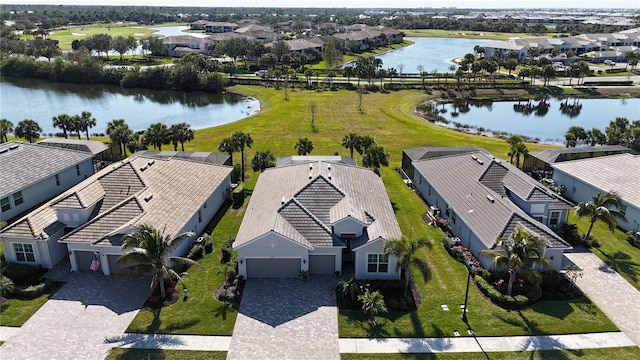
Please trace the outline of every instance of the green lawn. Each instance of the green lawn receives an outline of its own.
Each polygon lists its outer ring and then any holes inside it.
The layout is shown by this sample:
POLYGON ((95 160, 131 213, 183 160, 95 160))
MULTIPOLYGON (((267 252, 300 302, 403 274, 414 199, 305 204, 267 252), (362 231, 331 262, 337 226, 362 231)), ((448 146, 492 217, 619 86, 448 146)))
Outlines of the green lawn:
POLYGON ((341 354, 341 360, 445 360, 465 360, 486 359, 499 360, 503 359, 508 360, 567 360, 574 359, 589 360, 612 359, 631 359, 640 357, 640 348, 636 347, 624 347, 620 348, 594 349, 572 350, 557 350, 522 352, 491 352, 483 354, 481 353, 449 353, 427 354, 341 354))
POLYGON ((530 33, 510 33, 470 31, 458 30, 419 29, 410 30, 399 30, 404 32, 406 37, 427 37, 450 38, 459 38, 482 39, 505 40, 515 37, 526 38, 546 38, 551 37, 555 34, 550 34, 534 35, 530 33))
MULTIPOLYGON (((640 291, 640 249, 632 246, 625 240, 626 233, 617 228, 612 235, 606 225, 600 221, 597 221, 594 226, 591 235, 601 243, 601 248, 592 248, 591 251, 616 271, 631 284, 640 291)), ((588 230, 589 222, 587 218, 578 218, 572 210, 569 216, 568 223, 577 224, 580 231, 584 234, 588 230)))
POLYGON ((53 286, 49 291, 38 297, 33 299, 23 299, 9 298, 8 301, 0 306, 0 326, 5 326, 18 327, 23 325, 39 308, 43 306, 50 297, 59 289, 62 284, 58 284, 58 286, 53 286))
POLYGON ((109 353, 105 360, 137 360, 141 359, 150 360, 222 360, 226 359, 227 352, 219 351, 202 351, 180 350, 145 349, 132 349, 114 348, 109 353))
POLYGON ((207 233, 213 226, 214 251, 199 261, 201 267, 193 266, 188 270, 188 274, 183 278, 189 291, 188 301, 179 301, 170 306, 164 308, 159 311, 140 311, 125 331, 137 333, 163 333, 209 335, 231 335, 237 314, 237 309, 231 305, 227 305, 213 298, 213 291, 223 283, 223 275, 220 271, 220 261, 218 256, 222 244, 229 238, 234 237, 240 225, 245 208, 236 209, 223 207, 208 226, 207 233))
POLYGON ((93 35, 100 34, 107 34, 113 37, 120 36, 128 37, 129 36, 133 36, 138 39, 152 34, 157 31, 148 26, 124 25, 116 25, 114 24, 108 27, 103 24, 98 25, 94 25, 74 26, 54 31, 50 36, 51 39, 59 41, 59 47, 63 50, 67 50, 71 49, 71 44, 73 40, 81 40, 93 35))

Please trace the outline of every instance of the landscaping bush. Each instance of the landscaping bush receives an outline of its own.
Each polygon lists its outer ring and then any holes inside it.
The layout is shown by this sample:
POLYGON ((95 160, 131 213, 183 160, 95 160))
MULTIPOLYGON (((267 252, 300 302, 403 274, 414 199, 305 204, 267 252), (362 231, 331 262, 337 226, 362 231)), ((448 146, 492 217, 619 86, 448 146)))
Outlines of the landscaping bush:
POLYGON ((233 191, 232 196, 232 198, 234 206, 238 207, 241 206, 244 200, 244 184, 240 183, 233 191))
POLYGON ((550 289, 549 290, 557 288, 561 281, 562 277, 558 272, 554 270, 549 270, 551 271, 547 271, 541 272, 542 277, 540 285, 540 287, 544 290, 550 289))
MULTIPOLYGON (((542 289, 524 283, 520 289, 520 294, 514 296, 504 294, 500 291, 492 284, 485 280, 482 276, 476 275, 474 278, 479 289, 493 302, 499 305, 511 308, 519 308, 527 306, 539 300, 542 295, 542 289)), ((514 290, 518 285, 514 284, 514 290)), ((504 285, 506 286, 506 280, 504 285)))
POLYGON ((458 245, 451 248, 450 254, 458 260, 458 261, 463 263, 466 267, 470 269, 472 275, 477 275, 482 273, 483 269, 479 261, 468 248, 458 245))
POLYGON ((46 273, 46 270, 39 266, 37 267, 23 264, 13 263, 7 263, 3 271, 3 275, 9 278, 13 281, 15 285, 20 286, 26 286, 35 284, 39 283, 39 279, 46 273))
POLYGON ((626 239, 629 244, 635 247, 640 248, 640 239, 636 238, 636 236, 634 236, 632 231, 631 231, 627 233, 626 239))
POLYGON ((40 296, 44 294, 49 288, 52 284, 52 281, 46 279, 46 281, 36 284, 23 287, 15 287, 13 294, 15 297, 32 299, 40 296))

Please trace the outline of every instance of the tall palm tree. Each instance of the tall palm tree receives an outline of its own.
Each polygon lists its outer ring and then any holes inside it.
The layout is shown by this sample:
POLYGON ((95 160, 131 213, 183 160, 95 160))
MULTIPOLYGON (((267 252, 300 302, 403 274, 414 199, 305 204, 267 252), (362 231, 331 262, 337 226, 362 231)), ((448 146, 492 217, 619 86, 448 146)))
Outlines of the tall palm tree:
POLYGON ((372 136, 366 135, 362 135, 364 136, 359 136, 356 145, 356 151, 361 155, 362 155, 371 147, 376 144, 375 140, 372 136))
POLYGON ((166 297, 165 286, 165 280, 174 280, 184 284, 180 276, 167 264, 166 260, 169 259, 189 265, 194 265, 198 263, 187 258, 171 256, 172 252, 185 240, 195 235, 191 232, 182 233, 172 238, 162 231, 147 225, 141 225, 135 229, 134 233, 124 236, 124 241, 121 248, 126 252, 117 259, 117 263, 125 265, 120 271, 129 271, 131 275, 142 274, 150 270, 154 272, 150 287, 151 293, 159 284, 160 288, 160 295, 163 300, 166 297))
POLYGON ((517 225, 512 234, 506 239, 498 238, 495 246, 500 250, 480 250, 478 255, 492 258, 493 266, 497 268, 504 267, 508 267, 509 277, 507 295, 511 295, 518 270, 522 276, 534 285, 538 285, 542 276, 539 272, 533 269, 535 263, 539 264, 542 268, 550 267, 551 261, 543 256, 543 249, 547 246, 543 240, 528 233, 524 227, 517 225))
POLYGON ((385 151, 384 147, 378 145, 374 145, 367 149, 363 157, 362 162, 365 167, 370 167, 377 171, 381 166, 389 166, 388 158, 389 154, 385 151))
POLYGON ((518 135, 512 135, 506 139, 506 141, 509 145, 509 151, 508 155, 510 156, 510 163, 513 164, 513 159, 516 153, 516 148, 519 144, 523 142, 522 138, 518 135))
POLYGON ((84 129, 82 123, 82 121, 80 115, 75 115, 71 117, 71 126, 70 130, 71 132, 75 131, 79 140, 81 140, 81 133, 84 129))
POLYGON ((8 133, 10 133, 14 131, 14 124, 10 121, 6 119, 2 118, 4 119, 0 119, 0 143, 7 142, 8 142, 8 133))
POLYGON ((151 124, 147 130, 146 129, 144 140, 145 144, 151 144, 155 148, 162 152, 161 145, 170 143, 170 135, 169 130, 165 124, 159 122, 151 124))
POLYGON ((66 114, 59 114, 58 116, 54 116, 52 119, 53 123, 53 126, 61 129, 65 138, 68 138, 68 132, 66 132, 72 128, 72 119, 70 115, 66 114))
POLYGON ((354 156, 354 151, 358 146, 360 137, 357 134, 353 133, 349 133, 347 136, 346 134, 342 140, 342 141, 341 145, 350 150, 350 157, 353 158, 354 156))
POLYGON ((126 146, 129 142, 133 135, 133 132, 126 123, 124 119, 115 119, 107 124, 107 129, 106 133, 110 138, 113 143, 117 143, 125 157, 127 156, 126 150, 126 146))
POLYGON ((385 255, 394 255, 398 260, 396 267, 404 274, 405 286, 405 295, 408 291, 410 266, 414 259, 419 249, 431 245, 431 239, 426 238, 416 239, 410 239, 403 237, 399 239, 389 239, 385 241, 383 249, 385 255))
POLYGON ((194 133, 189 124, 185 122, 172 125, 169 129, 170 137, 171 135, 171 140, 174 146, 174 151, 177 151, 177 146, 180 142, 182 151, 184 152, 184 143, 189 142, 194 139, 194 133))
POLYGON ((232 134, 231 138, 231 142, 236 150, 241 152, 242 179, 243 182, 245 179, 245 149, 246 147, 250 148, 253 143, 253 139, 249 133, 245 133, 241 131, 237 131, 232 134))
POLYGON ((86 132, 86 139, 89 140, 89 129, 97 125, 97 121, 96 119, 92 117, 92 113, 87 111, 82 111, 81 115, 80 116, 79 125, 80 129, 86 132))
POLYGON ((362 301, 362 309, 367 317, 370 324, 375 325, 377 316, 382 313, 386 313, 387 309, 384 301, 384 297, 381 293, 377 291, 373 292, 366 291, 365 294, 358 296, 358 300, 362 301))
POLYGON ((299 155, 303 155, 303 156, 311 153, 314 148, 314 145, 312 141, 305 137, 306 138, 300 138, 296 144, 294 145, 294 149, 296 149, 298 154, 299 155))
POLYGON ((22 138, 26 139, 29 143, 31 143, 36 140, 40 137, 40 132, 42 132, 42 129, 39 124, 35 121, 31 119, 24 119, 18 123, 15 129, 15 133, 16 137, 22 138))
POLYGON ((231 162, 233 165, 233 154, 236 150, 236 149, 230 138, 224 138, 220 143, 218 147, 218 150, 222 152, 227 153, 231 158, 231 162))
POLYGON ((627 220, 624 214, 619 209, 622 204, 620 198, 616 193, 610 192, 604 193, 598 192, 592 199, 591 201, 584 201, 579 203, 575 208, 575 213, 580 217, 589 217, 590 225, 587 232, 584 237, 584 241, 588 239, 594 225, 597 220, 600 220, 608 226, 612 233, 615 229, 617 223, 616 219, 626 222, 627 220))
POLYGON ((523 159, 527 156, 528 152, 528 148, 526 146, 524 142, 517 143, 514 149, 514 154, 516 158, 516 167, 519 168, 520 166, 520 159, 522 155, 523 159))

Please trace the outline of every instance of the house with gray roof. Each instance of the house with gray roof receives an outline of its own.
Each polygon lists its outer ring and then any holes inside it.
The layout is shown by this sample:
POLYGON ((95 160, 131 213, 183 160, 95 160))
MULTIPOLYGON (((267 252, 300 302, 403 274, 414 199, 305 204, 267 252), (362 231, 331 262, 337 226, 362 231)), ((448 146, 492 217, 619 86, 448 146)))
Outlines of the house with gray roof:
POLYGON ((246 278, 277 277, 297 277, 301 270, 314 274, 327 274, 342 273, 343 266, 354 266, 356 279, 399 279, 396 257, 383 255, 384 240, 400 238, 402 235, 390 201, 381 178, 371 170, 340 162, 325 161, 320 157, 309 156, 307 163, 290 163, 265 170, 259 177, 232 248, 237 249, 239 264, 239 274, 246 278))
POLYGON ((92 161, 94 155, 85 152, 62 148, 54 148, 42 145, 11 141, 0 145, 0 220, 9 221, 41 203, 48 200, 82 181, 94 173, 92 161))
MULTIPOLYGON (((432 213, 438 213, 449 222, 452 232, 461 239, 461 245, 468 247, 475 255, 481 250, 495 248, 497 239, 507 239, 518 225, 522 226, 530 233, 544 240, 547 244, 543 255, 551 260, 554 269, 560 269, 563 252, 572 247, 551 230, 565 222, 572 207, 569 202, 540 184, 508 162, 494 157, 482 149, 458 153, 446 154, 413 161, 413 184, 430 207, 432 213)), ((491 267, 491 259, 479 257, 483 266, 491 267)))
MULTIPOLYGON (((88 270, 94 255, 99 257, 102 274, 109 275, 118 271, 119 267, 116 260, 122 253, 123 236, 130 234, 140 225, 147 225, 164 230, 167 236, 173 237, 184 232, 201 233, 230 194, 232 167, 176 158, 160 159, 137 154, 112 164, 36 209, 0 231, 0 237, 7 261, 51 268, 68 254, 72 271, 88 270)), ((183 255, 190 243, 186 240, 172 255, 183 255)))
POLYGON ((620 196, 622 204, 619 209, 625 216, 628 221, 618 221, 618 226, 626 231, 640 232, 640 156, 629 153, 568 161, 553 164, 554 171, 553 176, 554 183, 559 186, 563 185, 566 189, 565 195, 574 202, 589 201, 598 193, 615 192, 620 196))
POLYGON ((612 155, 624 153, 633 153, 633 150, 622 145, 600 145, 596 146, 583 146, 559 148, 552 148, 536 151, 532 151, 525 155, 522 170, 528 172, 550 175, 553 171, 553 164, 566 161, 612 155))

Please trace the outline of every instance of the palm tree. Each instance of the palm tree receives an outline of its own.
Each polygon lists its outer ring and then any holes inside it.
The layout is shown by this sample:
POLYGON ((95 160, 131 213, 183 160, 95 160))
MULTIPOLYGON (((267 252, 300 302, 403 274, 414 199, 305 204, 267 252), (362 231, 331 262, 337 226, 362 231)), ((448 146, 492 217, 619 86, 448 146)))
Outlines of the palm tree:
POLYGON ((177 146, 180 142, 182 151, 184 152, 184 143, 189 142, 194 139, 194 133, 189 124, 185 122, 172 125, 169 129, 171 140, 174 146, 174 151, 177 151, 177 146))
POLYGON ((65 138, 68 138, 68 133, 66 132, 72 128, 72 117, 67 114, 59 114, 58 116, 54 116, 52 119, 53 123, 53 126, 61 129, 65 138))
POLYGON ((231 138, 231 142, 236 150, 241 152, 242 179, 243 182, 245 178, 245 147, 251 148, 251 146, 253 143, 253 139, 249 133, 245 133, 241 131, 237 131, 232 134, 231 138))
POLYGON ((18 123, 15 129, 15 133, 16 137, 22 138, 26 139, 30 144, 35 140, 37 140, 40 136, 40 132, 42 132, 42 129, 39 124, 35 121, 31 119, 24 119, 18 123))
POLYGON ((181 278, 165 261, 169 259, 190 265, 195 265, 199 263, 186 258, 171 256, 172 252, 185 240, 194 236, 194 233, 188 232, 182 233, 172 238, 167 235, 162 231, 147 225, 141 225, 135 229, 133 233, 125 236, 123 239, 122 249, 126 252, 117 259, 117 263, 127 265, 120 270, 123 271, 128 270, 130 274, 142 274, 150 270, 154 272, 150 287, 152 293, 156 286, 160 285, 160 296, 162 300, 166 297, 165 288, 165 280, 174 280, 180 282, 184 287, 184 283, 181 278))
POLYGON ((358 296, 358 300, 362 301, 362 309, 369 322, 372 326, 376 324, 376 318, 379 314, 388 312, 385 304, 383 295, 377 291, 373 292, 366 291, 365 294, 358 296))
POLYGON ((520 166, 520 157, 522 156, 523 158, 527 156, 528 152, 528 149, 524 143, 525 142, 521 142, 517 144, 513 150, 514 151, 513 155, 515 155, 516 159, 516 167, 519 168, 520 166))
POLYGON ((144 140, 145 144, 151 144, 160 151, 162 151, 161 146, 164 144, 170 144, 170 134, 168 129, 166 125, 159 122, 151 124, 147 130, 146 129, 144 140))
POLYGON ((510 156, 510 163, 513 164, 513 159, 516 154, 516 149, 518 145, 518 144, 523 142, 522 138, 518 135, 512 135, 506 139, 506 141, 509 145, 509 151, 508 155, 510 156))
POLYGON ((409 272, 411 264, 415 258, 418 249, 431 245, 431 239, 424 238, 418 239, 410 239, 403 237, 399 239, 389 239, 385 241, 383 249, 385 255, 392 255, 398 258, 396 269, 401 271, 404 275, 405 283, 405 295, 408 291, 409 285, 409 272))
POLYGON ((341 145, 350 150, 350 157, 353 158, 354 156, 354 149, 358 148, 359 140, 360 139, 358 135, 354 133, 350 133, 350 134, 344 136, 341 145))
POLYGON ((8 133, 10 133, 14 131, 14 126, 12 122, 8 120, 3 118, 4 119, 0 119, 0 143, 7 142, 8 142, 8 133))
POLYGON ((236 150, 236 149, 230 138, 224 138, 220 143, 218 147, 218 150, 224 153, 227 153, 231 158, 231 162, 233 165, 233 157, 232 159, 233 154, 236 150))
POLYGON ((126 149, 126 145, 130 140, 133 135, 132 131, 126 123, 124 119, 115 119, 107 124, 107 128, 106 132, 109 137, 113 143, 117 143, 125 157, 127 156, 126 149))
POLYGON ((356 145, 356 150, 361 156, 365 152, 372 146, 376 144, 375 139, 372 137, 368 135, 362 135, 364 136, 359 136, 356 145))
POLYGON ((312 141, 305 137, 306 138, 300 138, 296 144, 295 143, 294 147, 297 151, 298 155, 303 155, 303 156, 311 153, 314 148, 314 145, 312 141))
POLYGON ((79 130, 82 130, 86 132, 86 139, 89 140, 89 129, 97 125, 97 121, 96 119, 92 117, 92 113, 87 111, 82 111, 82 112, 79 119, 79 130))
POLYGON ((267 168, 275 166, 275 156, 268 150, 261 150, 257 151, 252 161, 252 169, 255 171, 263 171, 267 168))
POLYGON ((389 154, 385 152, 384 147, 375 145, 367 149, 364 156, 362 160, 364 167, 370 167, 377 171, 381 166, 389 166, 388 158, 389 154))
POLYGON ((350 83, 350 78, 354 76, 355 74, 355 70, 353 66, 345 66, 342 71, 342 75, 345 77, 347 77, 347 83, 351 84, 350 83))
POLYGON ((79 115, 75 115, 71 117, 71 127, 69 128, 70 132, 71 132, 75 131, 79 140, 81 139, 81 133, 84 129, 82 123, 81 117, 79 115))
POLYGON ((588 239, 594 225, 597 220, 603 221, 609 228, 612 233, 615 229, 617 223, 616 219, 627 221, 625 214, 618 210, 622 204, 619 196, 613 192, 602 193, 598 191, 591 201, 584 201, 579 203, 575 208, 575 213, 580 217, 589 217, 590 221, 590 225, 587 232, 584 237, 584 241, 588 239))
POLYGON ((358 297, 364 294, 368 290, 366 284, 361 281, 354 278, 351 278, 347 280, 342 280, 338 282, 337 287, 338 287, 338 291, 343 298, 349 298, 354 301, 358 300, 358 297))
POLYGON ((550 267, 551 261, 543 256, 543 249, 547 246, 543 240, 528 233, 521 225, 518 224, 508 239, 498 238, 495 246, 500 250, 480 250, 478 255, 492 258, 493 266, 497 268, 504 267, 508 267, 509 277, 507 295, 511 295, 514 281, 515 282, 517 271, 528 281, 537 286, 541 279, 542 275, 537 271, 532 268, 535 262, 545 268, 550 267))

